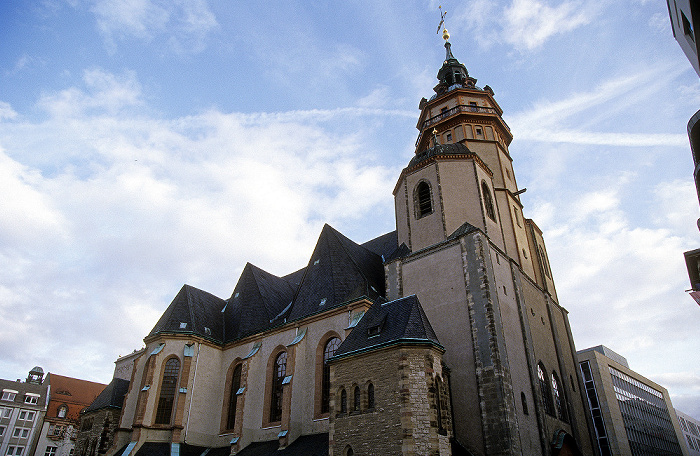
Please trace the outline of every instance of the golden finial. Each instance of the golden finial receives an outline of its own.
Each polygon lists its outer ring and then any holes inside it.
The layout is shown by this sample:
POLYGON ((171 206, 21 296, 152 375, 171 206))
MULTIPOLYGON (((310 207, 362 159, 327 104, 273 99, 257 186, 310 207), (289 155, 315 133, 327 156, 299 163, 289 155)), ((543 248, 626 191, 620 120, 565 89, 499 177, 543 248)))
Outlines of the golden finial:
POLYGON ((442 37, 445 41, 449 40, 450 36, 450 35, 446 28, 444 28, 443 31, 442 37))

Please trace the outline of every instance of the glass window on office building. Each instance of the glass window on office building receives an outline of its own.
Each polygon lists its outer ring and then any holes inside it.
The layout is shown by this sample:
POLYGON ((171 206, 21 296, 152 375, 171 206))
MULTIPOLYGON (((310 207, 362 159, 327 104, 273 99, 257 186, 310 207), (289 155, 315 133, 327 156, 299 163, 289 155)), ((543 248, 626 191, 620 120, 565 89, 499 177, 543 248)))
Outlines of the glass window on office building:
POLYGON ((660 455, 683 455, 682 450, 676 436, 668 409, 662 393, 610 366, 609 369, 631 451, 633 456, 660 455))

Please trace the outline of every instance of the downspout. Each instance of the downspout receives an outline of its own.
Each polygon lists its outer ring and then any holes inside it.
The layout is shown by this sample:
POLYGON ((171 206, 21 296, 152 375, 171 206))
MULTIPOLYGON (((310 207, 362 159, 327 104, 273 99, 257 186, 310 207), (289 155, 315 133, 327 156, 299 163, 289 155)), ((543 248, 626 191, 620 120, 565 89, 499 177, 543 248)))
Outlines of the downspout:
POLYGON ((190 400, 188 410, 187 422, 185 428, 184 442, 187 443, 187 435, 189 426, 190 416, 192 404, 193 394, 194 396, 196 377, 200 351, 201 349, 201 341, 198 345, 197 358, 195 364, 195 369, 192 382, 190 400))

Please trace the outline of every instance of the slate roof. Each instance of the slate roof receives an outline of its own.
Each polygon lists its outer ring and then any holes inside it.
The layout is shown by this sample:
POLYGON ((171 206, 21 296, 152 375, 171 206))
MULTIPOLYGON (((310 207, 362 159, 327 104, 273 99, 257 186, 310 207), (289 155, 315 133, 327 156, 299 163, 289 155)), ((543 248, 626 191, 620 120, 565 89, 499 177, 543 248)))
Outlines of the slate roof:
POLYGON ((341 344, 333 359, 341 358, 355 354, 369 351, 397 343, 425 343, 435 345, 442 348, 436 335, 430 324, 418 299, 414 294, 397 300, 386 302, 376 301, 368 310, 345 340, 341 344))
POLYGON ((225 343, 258 333, 273 327, 339 306, 349 301, 364 297, 373 300, 385 294, 383 259, 389 257, 397 249, 397 232, 393 231, 359 245, 328 225, 324 225, 311 258, 307 266, 283 277, 275 276, 247 262, 230 298, 225 300, 189 285, 183 286, 149 334, 150 337, 160 333, 198 334, 221 343, 225 343))
POLYGON ((323 229, 310 260, 306 268, 304 276, 295 296, 293 304, 286 318, 290 320, 297 320, 338 306, 350 300, 364 296, 373 299, 384 295, 384 271, 381 256, 357 244, 326 224, 323 229))
POLYGON ((121 409, 124 397, 128 390, 129 384, 128 380, 117 378, 113 378, 112 380, 90 405, 84 409, 82 413, 98 410, 105 408, 114 408, 121 409))
POLYGON ((189 334, 193 333, 219 341, 223 341, 223 319, 220 312, 228 302, 209 293, 185 284, 178 293, 150 333, 149 337, 162 332, 189 334), (184 322, 186 326, 182 327, 184 322))
POLYGON ((226 310, 226 330, 225 341, 229 341, 257 333, 271 326, 271 322, 287 307, 291 304, 296 289, 288 281, 267 272, 251 264, 247 263, 231 296, 228 301, 229 305, 226 310))
POLYGON ((467 146, 462 143, 452 143, 448 144, 438 144, 432 147, 417 153, 410 161, 408 167, 409 168, 422 162, 432 157, 440 155, 462 155, 471 153, 467 146))

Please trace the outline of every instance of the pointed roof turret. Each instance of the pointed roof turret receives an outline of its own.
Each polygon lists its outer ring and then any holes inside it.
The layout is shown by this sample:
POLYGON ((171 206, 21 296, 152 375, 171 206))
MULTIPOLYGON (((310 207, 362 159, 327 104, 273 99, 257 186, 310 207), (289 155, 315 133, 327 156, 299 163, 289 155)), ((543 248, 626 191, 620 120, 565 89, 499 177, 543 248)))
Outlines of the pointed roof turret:
POLYGON ((465 66, 456 59, 452 53, 451 44, 448 40, 450 35, 445 28, 443 31, 443 38, 445 42, 446 55, 445 60, 437 75, 437 77, 440 82, 434 87, 434 91, 439 95, 457 87, 461 87, 474 88, 477 80, 470 77, 465 66))

